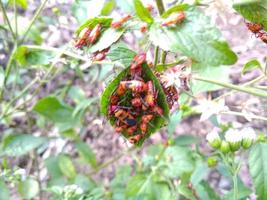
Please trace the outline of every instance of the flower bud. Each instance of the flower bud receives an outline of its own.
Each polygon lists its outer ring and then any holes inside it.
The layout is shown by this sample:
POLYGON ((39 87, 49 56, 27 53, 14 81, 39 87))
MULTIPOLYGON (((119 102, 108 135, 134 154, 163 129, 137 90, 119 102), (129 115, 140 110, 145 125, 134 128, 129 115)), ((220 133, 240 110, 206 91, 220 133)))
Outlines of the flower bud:
POLYGON ((220 147, 221 143, 221 139, 216 129, 213 129, 212 131, 207 134, 206 138, 208 142, 212 148, 217 149, 220 147))
POLYGON ((211 168, 216 166, 218 162, 217 158, 214 156, 210 156, 212 157, 208 157, 207 161, 208 167, 210 167, 211 168))
POLYGON ((230 151, 230 146, 228 142, 224 141, 221 142, 220 151, 226 154, 227 153, 230 151))
POLYGON ((240 131, 233 129, 229 129, 225 134, 225 139, 229 144, 232 152, 239 150, 239 149, 241 145, 242 139, 242 135, 240 131))
POLYGON ((242 146, 245 150, 246 149, 250 148, 253 143, 254 141, 255 143, 256 138, 256 134, 254 130, 251 128, 245 128, 241 130, 242 136, 242 146))

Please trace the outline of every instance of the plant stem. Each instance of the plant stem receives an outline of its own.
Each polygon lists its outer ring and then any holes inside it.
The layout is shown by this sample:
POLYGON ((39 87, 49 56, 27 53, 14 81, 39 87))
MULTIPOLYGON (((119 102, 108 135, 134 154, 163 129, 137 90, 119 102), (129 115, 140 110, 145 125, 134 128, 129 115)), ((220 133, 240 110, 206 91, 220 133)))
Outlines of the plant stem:
POLYGON ((3 4, 2 0, 0 0, 0 4, 3 14, 8 26, 14 40, 16 40, 16 36, 13 30, 9 20, 5 9, 3 4))
POLYGON ((57 53, 61 53, 63 54, 71 57, 74 58, 87 62, 90 60, 84 57, 69 51, 65 50, 62 53, 62 49, 46 46, 30 45, 22 45, 25 47, 30 49, 37 50, 49 51, 57 53))
POLYGON ((161 57, 161 63, 164 64, 165 64, 167 55, 167 52, 165 51, 163 51, 161 57))
MULTIPOLYGON (((261 75, 252 80, 241 85, 242 86, 250 86, 260 81, 265 78, 267 77, 265 75, 261 75)), ((214 99, 214 101, 216 101, 220 100, 220 99, 228 96, 232 94, 234 91, 230 91, 214 99)), ((257 88, 260 89, 262 88, 257 88)))
MULTIPOLYGON (((164 5, 162 0, 156 0, 157 10, 158 8, 159 15, 162 15, 163 14, 165 10, 164 5)), ((165 64, 167 55, 167 52, 165 51, 163 51, 161 57, 161 63, 164 64, 165 64)), ((156 48, 158 48, 157 46, 156 48)))
POLYGON ((21 40, 21 43, 23 43, 28 33, 38 17, 39 17, 40 14, 44 8, 44 7, 48 0, 44 0, 41 4, 36 12, 33 17, 23 36, 21 40))
POLYGON ((228 83, 221 82, 219 81, 206 78, 203 77, 193 76, 193 79, 200 81, 201 81, 218 85, 234 90, 235 90, 246 93, 256 96, 263 97, 263 98, 267 98, 267 93, 263 91, 257 90, 256 89, 243 86, 239 86, 228 83))
POLYGON ((18 31, 18 30, 17 26, 18 28, 17 24, 18 26, 17 21, 17 11, 16 0, 13 0, 13 4, 14 4, 13 8, 14 8, 15 22, 15 41, 17 45, 18 31))
POLYGON ((164 5, 162 0, 156 0, 156 3, 158 11, 160 15, 165 11, 164 5))
POLYGON ((15 44, 10 55, 8 62, 5 69, 4 83, 2 89, 1 87, 0 96, 0 101, 1 103, 3 97, 5 86, 6 88, 7 81, 9 77, 11 71, 13 58, 17 49, 17 45, 15 44))
POLYGON ((235 171, 233 175, 233 200, 237 200, 238 189, 237 182, 237 172, 235 171))
POLYGON ((158 58, 159 48, 157 45, 154 52, 154 66, 155 68, 158 63, 158 58))
POLYGON ((251 114, 246 114, 238 112, 232 111, 222 111, 221 114, 236 115, 234 116, 248 117, 248 118, 260 120, 267 121, 267 117, 257 115, 251 114))

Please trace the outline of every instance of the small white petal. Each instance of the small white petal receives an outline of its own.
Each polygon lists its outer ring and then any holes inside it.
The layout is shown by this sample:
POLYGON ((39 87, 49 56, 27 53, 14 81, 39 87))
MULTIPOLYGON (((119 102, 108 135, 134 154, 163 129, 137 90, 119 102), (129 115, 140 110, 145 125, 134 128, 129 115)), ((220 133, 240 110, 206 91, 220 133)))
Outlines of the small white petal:
POLYGON ((255 141, 256 139, 256 134, 254 130, 255 129, 253 129, 249 127, 245 128, 244 127, 241 131, 242 137, 244 139, 249 139, 255 141))
POLYGON ((208 133, 206 137, 207 141, 212 143, 214 140, 220 139, 220 137, 218 133, 219 128, 218 130, 218 128, 214 128, 211 132, 208 133))
POLYGON ((235 129, 230 129, 226 131, 225 136, 225 140, 228 142, 233 142, 231 143, 238 142, 242 141, 242 136, 241 132, 235 129))

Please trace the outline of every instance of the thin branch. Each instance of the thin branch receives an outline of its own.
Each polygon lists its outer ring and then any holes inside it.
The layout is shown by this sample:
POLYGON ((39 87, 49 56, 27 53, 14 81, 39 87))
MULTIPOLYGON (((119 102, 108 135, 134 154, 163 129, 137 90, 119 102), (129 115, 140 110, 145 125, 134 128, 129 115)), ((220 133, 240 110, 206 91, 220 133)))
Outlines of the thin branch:
MULTIPOLYGON (((265 75, 261 75, 252 80, 241 85, 242 86, 250 86, 264 79, 265 78, 267 77, 265 75)), ((234 93, 234 91, 230 91, 214 99, 214 101, 217 101, 230 95, 233 93, 234 93)), ((259 88, 257 89, 261 89, 263 88, 259 88)))
POLYGON ((10 22, 5 9, 3 4, 2 0, 0 0, 0 4, 3 14, 8 26, 14 40, 16 40, 16 36, 13 30, 10 22))
POLYGON ((34 15, 31 21, 24 34, 21 40, 21 43, 23 43, 25 39, 28 34, 28 33, 38 17, 39 17, 40 14, 44 8, 44 7, 48 0, 44 0, 41 4, 40 6, 34 15))
POLYGON ((193 79, 200 81, 201 81, 217 85, 223 86, 223 87, 238 91, 250 94, 255 96, 264 97, 262 98, 267 98, 267 93, 263 91, 258 90, 250 87, 243 86, 230 84, 231 83, 226 83, 215 80, 210 79, 202 77, 194 76, 193 75, 193 79))
POLYGON ((245 114, 240 112, 230 111, 222 111, 221 114, 232 115, 239 116, 241 117, 254 119, 259 120, 267 121, 267 117, 257 115, 251 114, 245 114))
POLYGON ((159 48, 157 45, 154 52, 154 66, 155 68, 158 63, 158 60, 159 48))

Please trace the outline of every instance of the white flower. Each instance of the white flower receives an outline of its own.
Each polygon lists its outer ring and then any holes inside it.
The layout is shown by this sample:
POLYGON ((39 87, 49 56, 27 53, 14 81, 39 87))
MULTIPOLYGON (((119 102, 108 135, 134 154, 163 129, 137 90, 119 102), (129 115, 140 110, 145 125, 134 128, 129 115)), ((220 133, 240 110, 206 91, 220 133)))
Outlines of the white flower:
POLYGON ((213 115, 216 114, 216 115, 223 111, 226 111, 230 109, 226 106, 225 107, 225 103, 223 99, 217 102, 205 99, 198 101, 199 104, 200 105, 196 106, 197 113, 198 112, 202 113, 200 119, 200 121, 204 121, 208 119, 213 115))
POLYGON ((218 128, 214 128, 212 131, 207 134, 206 138, 209 143, 212 147, 216 149, 220 147, 221 143, 221 139, 218 133, 219 128, 218 130, 218 128))
POLYGON ((237 151, 240 148, 242 140, 242 135, 240 131, 236 129, 229 129, 225 134, 225 139, 228 143, 229 142, 231 150, 233 151, 237 151))
POLYGON ((253 129, 249 127, 245 128, 244 127, 241 131, 243 139, 250 139, 254 141, 256 140, 256 134, 254 130, 255 129, 253 129))
POLYGON ((242 139, 242 135, 240 131, 236 129, 231 129, 227 130, 225 134, 225 138, 227 142, 240 142, 242 139))
POLYGON ((161 76, 162 81, 165 83, 166 83, 166 87, 172 86, 173 85, 178 88, 182 87, 181 86, 181 81, 179 75, 175 72, 171 70, 169 70, 167 74, 166 72, 165 74, 161 76))
POLYGON ((247 149, 251 146, 254 141, 255 143, 256 138, 256 134, 254 130, 252 128, 248 127, 249 128, 244 128, 241 130, 242 136, 242 144, 243 148, 247 149))

